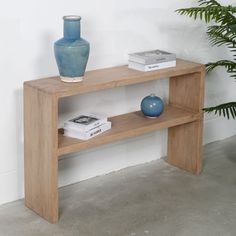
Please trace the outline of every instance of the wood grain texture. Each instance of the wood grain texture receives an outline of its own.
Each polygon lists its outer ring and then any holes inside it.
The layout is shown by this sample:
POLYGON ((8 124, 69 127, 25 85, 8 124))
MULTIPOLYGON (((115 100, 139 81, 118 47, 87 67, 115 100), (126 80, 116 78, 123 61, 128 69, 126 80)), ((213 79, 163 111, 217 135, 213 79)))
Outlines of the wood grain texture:
POLYGON ((109 143, 129 138, 138 136, 146 133, 186 123, 191 122, 199 118, 199 114, 194 113, 170 106, 167 106, 163 114, 159 117, 155 119, 151 119, 144 116, 141 111, 133 112, 109 118, 112 123, 112 129, 100 135, 89 140, 81 140, 73 138, 63 136, 61 132, 59 132, 58 147, 59 145, 58 155, 61 155, 71 153, 109 143))
POLYGON ((179 107, 181 107, 186 110, 199 113, 199 119, 194 122, 175 127, 169 128, 168 133, 168 160, 169 164, 173 165, 191 172, 196 174, 200 174, 202 166, 202 141, 203 119, 203 115, 202 111, 204 98, 204 86, 205 70, 203 66, 201 72, 196 73, 182 76, 175 77, 170 79, 170 93, 169 98, 170 104, 179 107))
POLYGON ((202 111, 204 95, 204 67, 199 64, 178 59, 176 67, 150 72, 142 72, 129 69, 127 66, 122 66, 91 71, 87 72, 83 82, 74 84, 61 82, 59 77, 48 78, 25 82, 24 87, 24 134, 25 140, 24 144, 25 154, 25 204, 45 219, 53 223, 58 222, 58 191, 57 187, 58 169, 58 156, 125 139, 138 136, 143 134, 165 128, 169 128, 168 137, 168 162, 178 167, 194 173, 199 174, 201 170, 202 140, 202 128, 203 124, 202 117, 202 111), (134 112, 109 118, 112 122, 112 129, 90 140, 86 141, 65 137, 60 133, 58 134, 57 124, 58 120, 58 102, 59 98, 81 94, 103 89, 107 89, 150 81, 165 78, 170 77, 170 94, 169 100, 170 104, 166 107, 165 111, 158 119, 149 119, 143 116, 141 112, 134 112))
POLYGON ((189 74, 181 76, 172 77, 170 80, 169 95, 169 103, 189 110, 200 112, 202 112, 204 97, 204 80, 202 77, 205 71, 201 71, 201 72, 189 74))
POLYGON ((201 120, 170 128, 168 132, 168 163, 177 167, 193 173, 198 175, 201 171, 202 165, 202 121, 201 120))
POLYGON ((59 98, 100 90, 129 85, 133 84, 142 83, 149 81, 160 79, 192 73, 199 71, 201 71, 202 66, 203 65, 179 59, 177 59, 177 66, 172 68, 163 69, 155 71, 149 72, 142 72, 130 69, 128 69, 128 66, 121 66, 103 69, 100 69, 86 72, 84 78, 83 82, 79 83, 67 83, 61 82, 59 77, 53 77, 42 79, 35 80, 26 82, 28 85, 46 93, 55 95, 59 98))
POLYGON ((57 128, 57 118, 58 108, 57 101, 54 96, 49 95, 30 87, 31 86, 24 85, 24 159, 25 183, 25 205, 33 210, 42 217, 53 223, 58 222, 58 196, 57 175, 58 169, 57 146, 58 141, 57 128))

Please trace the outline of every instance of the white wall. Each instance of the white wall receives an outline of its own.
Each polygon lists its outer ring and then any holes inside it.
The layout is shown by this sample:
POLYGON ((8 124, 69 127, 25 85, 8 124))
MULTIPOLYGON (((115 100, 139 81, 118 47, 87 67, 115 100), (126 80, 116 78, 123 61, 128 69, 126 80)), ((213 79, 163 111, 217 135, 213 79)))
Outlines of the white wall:
MULTIPOLYGON (((0 69, 1 79, 0 94, 1 106, 0 129, 2 133, 0 137, 0 205, 23 197, 23 120, 22 87, 23 81, 54 75, 58 73, 53 54, 53 42, 62 36, 62 16, 69 14, 78 14, 82 16, 82 34, 91 44, 91 52, 87 70, 123 64, 127 63, 127 54, 131 52, 159 48, 177 53, 178 57, 205 63, 211 60, 225 58, 228 54, 224 47, 218 49, 210 47, 205 34, 205 26, 200 22, 196 22, 185 17, 181 17, 174 13, 175 9, 194 5, 197 1, 193 0, 189 1, 169 0, 162 1, 154 0, 147 1, 143 0, 104 0, 96 1, 90 0, 32 1, 28 0, 14 1, 10 0, 2 2, 0 10, 0 69)), ((72 156, 64 156, 59 162, 60 169, 59 182, 60 186, 75 182, 123 168, 157 159, 166 154, 166 130, 163 131, 85 151, 72 156)), ((166 100, 168 96, 168 80, 154 82, 98 92, 62 100, 60 104, 60 122, 76 113, 84 111, 97 111, 109 115, 119 114, 138 109, 141 98, 153 92, 161 96, 166 100)), ((211 75, 206 81, 206 105, 211 105, 230 100, 235 98, 235 84, 232 79, 226 79, 227 75, 220 70, 211 75)), ((205 133, 205 143, 224 138, 236 134, 235 122, 221 119, 212 116, 206 118, 205 133)), ((229 3, 234 1, 223 1, 229 3)))

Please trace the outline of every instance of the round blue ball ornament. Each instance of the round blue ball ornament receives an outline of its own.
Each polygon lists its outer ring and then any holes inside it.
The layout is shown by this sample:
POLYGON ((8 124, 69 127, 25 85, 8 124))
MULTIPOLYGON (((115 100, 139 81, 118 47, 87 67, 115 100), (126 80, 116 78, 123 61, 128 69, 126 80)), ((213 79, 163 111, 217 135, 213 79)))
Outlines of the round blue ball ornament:
POLYGON ((152 118, 155 118, 161 115, 161 114, 164 110, 164 104, 161 98, 155 95, 156 94, 152 94, 148 96, 144 97, 141 103, 141 110, 145 116, 152 118))

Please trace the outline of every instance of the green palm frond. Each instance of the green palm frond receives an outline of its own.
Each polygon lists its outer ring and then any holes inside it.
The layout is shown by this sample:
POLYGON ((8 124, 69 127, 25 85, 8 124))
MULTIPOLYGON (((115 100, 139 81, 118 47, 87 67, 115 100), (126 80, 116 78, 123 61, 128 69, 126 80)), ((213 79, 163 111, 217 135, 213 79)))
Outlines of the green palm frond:
POLYGON ((198 1, 200 6, 202 5, 211 6, 211 7, 216 6, 220 6, 220 4, 215 0, 200 0, 198 1))
POLYGON ((236 7, 230 5, 228 6, 223 6, 215 0, 199 0, 199 5, 202 6, 208 7, 213 9, 212 12, 212 13, 210 12, 212 15, 211 19, 215 21, 216 23, 220 23, 222 25, 228 25, 230 22, 233 26, 235 24, 236 20, 236 19, 233 14, 236 13, 236 7))
POLYGON ((232 75, 230 76, 236 79, 236 62, 231 61, 227 60, 220 60, 220 61, 208 63, 206 65, 206 69, 207 73, 211 72, 213 70, 218 67, 225 67, 226 71, 232 75))
POLYGON ((217 46, 225 45, 229 47, 229 49, 234 49, 236 46, 236 35, 235 31, 230 28, 232 27, 226 26, 222 26, 215 25, 213 26, 208 27, 208 29, 207 33, 210 39, 211 44, 214 46, 216 45, 217 46))
POLYGON ((225 33, 235 35, 236 33, 236 24, 230 25, 232 24, 228 24, 226 25, 216 25, 210 26, 208 27, 208 31, 219 33, 223 34, 225 33))
POLYGON ((221 116, 222 114, 224 117, 236 119, 236 102, 228 102, 230 103, 225 103, 214 107, 204 108, 203 110, 208 113, 215 112, 213 113, 217 114, 221 116))
MULTIPOLYGON (((202 2, 200 7, 184 8, 176 10, 180 15, 185 15, 191 17, 192 17, 196 20, 198 17, 202 20, 205 20, 206 23, 208 23, 212 20, 216 21, 215 22, 224 24, 230 22, 233 24, 236 23, 236 19, 232 14, 236 13, 236 7, 230 6, 213 5, 207 4, 204 2, 202 2), (207 6, 203 6, 204 3, 207 6)), ((216 2, 214 1, 208 1, 211 2, 216 2)))
MULTIPOLYGON (((218 67, 224 67, 231 77, 236 78, 236 19, 235 15, 236 11, 236 6, 223 6, 216 0, 199 0, 199 7, 186 8, 178 9, 177 12, 181 15, 185 15, 191 17, 195 19, 199 18, 207 23, 213 23, 214 25, 208 26, 207 31, 208 36, 210 41, 213 46, 218 46, 218 47, 223 45, 227 46, 229 50, 233 53, 234 59, 233 61, 229 60, 222 60, 206 64, 207 72, 211 72, 213 70, 218 67)), ((228 103, 222 104, 214 107, 204 108, 204 111, 209 113, 212 112, 219 115, 224 117, 236 119, 236 102, 230 102, 228 103)))
POLYGON ((208 27, 208 31, 206 32, 209 32, 213 34, 214 33, 222 34, 227 33, 231 30, 229 29, 228 25, 212 25, 214 26, 210 26, 208 27))

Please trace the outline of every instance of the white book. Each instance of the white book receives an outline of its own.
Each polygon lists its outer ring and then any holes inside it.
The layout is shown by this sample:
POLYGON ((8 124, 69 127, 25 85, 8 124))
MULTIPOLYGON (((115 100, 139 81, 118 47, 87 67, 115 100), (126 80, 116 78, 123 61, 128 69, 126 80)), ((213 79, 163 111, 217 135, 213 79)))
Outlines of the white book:
POLYGON ((64 129, 64 136, 71 137, 71 138, 75 138, 83 140, 87 140, 96 136, 110 129, 111 129, 111 122, 107 122, 86 132, 79 132, 75 129, 71 128, 68 128, 64 129))
POLYGON ((152 50, 150 51, 137 52, 135 53, 129 54, 129 60, 135 62, 142 64, 148 65, 149 64, 153 64, 165 62, 172 61, 176 60, 176 55, 173 53, 171 53, 159 50, 152 50))
POLYGON ((103 124, 107 122, 107 118, 92 114, 85 114, 78 116, 65 122, 64 123, 64 127, 65 129, 70 128, 78 129, 76 130, 82 132, 88 131, 103 124))
POLYGON ((173 67, 176 67, 176 60, 173 61, 165 62, 153 64, 147 65, 142 64, 131 61, 129 61, 128 67, 131 69, 135 69, 135 70, 147 72, 149 71, 153 71, 157 70, 162 69, 173 67))

